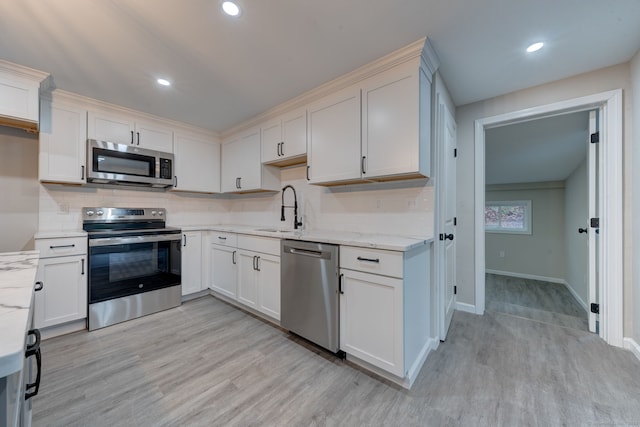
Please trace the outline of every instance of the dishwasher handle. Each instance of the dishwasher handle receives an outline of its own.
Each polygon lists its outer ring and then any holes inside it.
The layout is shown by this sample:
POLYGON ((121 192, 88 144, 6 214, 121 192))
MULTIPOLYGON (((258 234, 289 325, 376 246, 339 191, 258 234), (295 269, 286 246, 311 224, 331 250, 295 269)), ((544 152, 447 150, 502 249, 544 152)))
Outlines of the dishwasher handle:
POLYGON ((322 258, 323 256, 323 252, 321 251, 317 251, 304 249, 292 248, 287 248, 289 249, 289 253, 296 255, 311 256, 309 257, 322 258))

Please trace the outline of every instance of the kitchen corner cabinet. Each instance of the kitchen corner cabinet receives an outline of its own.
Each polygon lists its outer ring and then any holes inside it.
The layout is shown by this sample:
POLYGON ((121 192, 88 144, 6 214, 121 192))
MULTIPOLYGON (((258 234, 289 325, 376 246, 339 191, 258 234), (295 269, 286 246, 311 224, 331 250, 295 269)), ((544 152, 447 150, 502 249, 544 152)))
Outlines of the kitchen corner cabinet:
POLYGON ((278 191, 280 187, 279 171, 275 167, 262 165, 261 158, 260 128, 256 127, 231 138, 222 144, 222 163, 221 186, 223 192, 230 193, 245 193, 265 191, 278 191))
POLYGON ((209 237, 210 248, 209 253, 210 260, 209 264, 210 268, 209 277, 209 288, 218 293, 234 300, 237 299, 237 235, 233 233, 219 232, 210 232, 209 237))
POLYGON ((191 231, 189 232, 183 232, 183 236, 181 250, 181 279, 182 285, 181 287, 183 296, 195 293, 205 289, 202 272, 203 265, 202 261, 203 257, 202 242, 202 231, 191 231))
POLYGON ((340 348, 347 353, 347 358, 354 357, 403 379, 409 377, 414 379, 419 370, 420 362, 428 352, 433 333, 430 327, 430 294, 429 252, 426 245, 407 252, 388 251, 341 246, 340 251, 341 294, 340 299, 340 348))
POLYGON ((43 98, 41 101, 40 118, 39 149, 39 181, 44 182, 74 184, 84 184, 86 180, 86 136, 87 110, 71 104, 43 98))
POLYGON ((107 141, 116 143, 134 145, 148 149, 172 153, 173 151, 173 130, 158 124, 149 122, 142 120, 137 120, 133 117, 122 115, 116 113, 100 111, 88 111, 87 132, 88 139, 93 139, 107 141))
POLYGON ((308 179, 311 184, 337 183, 346 183, 360 180, 361 151, 360 86, 354 85, 324 97, 308 106, 308 179))
POLYGON ((39 93, 41 82, 47 78, 49 74, 1 60, 0 61, 0 121, 3 125, 7 125, 36 131, 38 130, 39 108, 39 93))
POLYGON ((36 239, 35 248, 40 251, 40 259, 37 272, 36 281, 42 283, 42 290, 35 292, 34 309, 34 326, 39 329, 57 325, 71 321, 86 318, 87 314, 87 241, 85 236, 76 238, 66 238, 36 239))
POLYGON ((196 192, 207 193, 220 193, 220 159, 221 151, 219 142, 206 140, 205 138, 192 136, 180 133, 176 133, 174 142, 175 170, 174 185, 171 190, 178 191, 196 192))
POLYGON ((306 108, 301 108, 290 112, 262 125, 261 130, 262 163, 278 166, 288 166, 298 164, 305 163, 307 159, 307 112, 306 108))

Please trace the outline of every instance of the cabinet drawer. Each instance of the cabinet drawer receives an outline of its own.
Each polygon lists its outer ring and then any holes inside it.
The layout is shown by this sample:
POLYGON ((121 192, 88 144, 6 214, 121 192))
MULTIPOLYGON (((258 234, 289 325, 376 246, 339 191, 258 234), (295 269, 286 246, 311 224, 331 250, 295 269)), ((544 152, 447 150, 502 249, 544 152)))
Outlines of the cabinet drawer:
POLYGON ((346 246, 340 246, 340 267, 342 268, 399 278, 403 277, 403 252, 362 248, 346 246))
POLYGON ((280 257, 280 239, 274 238, 239 234, 238 237, 238 248, 245 249, 251 251, 275 255, 280 257))
POLYGON ((210 235, 210 244, 216 244, 224 246, 235 247, 237 246, 237 234, 233 233, 217 231, 212 231, 210 235))
POLYGON ((75 255, 82 255, 87 253, 87 238, 83 237, 65 237, 63 238, 53 238, 37 239, 35 242, 35 249, 40 251, 40 258, 45 258, 75 255))

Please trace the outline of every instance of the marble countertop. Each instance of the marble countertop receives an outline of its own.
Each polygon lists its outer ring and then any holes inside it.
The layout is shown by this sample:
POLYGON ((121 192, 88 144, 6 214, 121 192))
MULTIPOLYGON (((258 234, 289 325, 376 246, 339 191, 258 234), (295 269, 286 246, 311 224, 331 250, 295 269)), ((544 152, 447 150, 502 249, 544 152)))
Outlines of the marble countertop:
POLYGON ((387 235, 383 234, 335 231, 327 230, 311 230, 295 231, 280 229, 276 227, 262 226, 232 225, 201 225, 199 226, 184 226, 180 228, 184 231, 221 231, 284 239, 303 240, 351 246, 398 251, 408 251, 415 248, 433 241, 433 237, 387 235))
POLYGON ((39 251, 23 251, 25 252, 0 253, 0 378, 12 374, 21 370, 24 362, 24 347, 26 334, 30 328, 30 312, 33 299, 34 286, 39 256, 39 251))
POLYGON ((87 232, 81 230, 79 231, 40 231, 35 234, 34 239, 60 238, 73 237, 87 237, 87 232))

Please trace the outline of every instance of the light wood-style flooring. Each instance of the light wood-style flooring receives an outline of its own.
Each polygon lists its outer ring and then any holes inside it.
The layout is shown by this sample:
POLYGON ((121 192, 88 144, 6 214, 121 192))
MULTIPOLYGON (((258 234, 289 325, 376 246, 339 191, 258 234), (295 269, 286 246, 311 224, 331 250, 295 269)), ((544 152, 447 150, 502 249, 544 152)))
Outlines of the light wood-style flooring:
POLYGON ((508 314, 546 323, 587 331, 588 327, 588 314, 565 285, 556 283, 491 274, 486 274, 485 286, 486 304, 486 310, 508 314))
POLYGON ((291 337, 286 332, 212 297, 208 296, 185 303, 180 307, 93 332, 79 332, 43 342, 43 374, 40 394, 34 399, 34 426, 403 426, 640 425, 640 362, 628 351, 611 347, 593 334, 498 313, 479 316, 456 311, 447 340, 428 359, 410 392, 380 379, 291 337))

